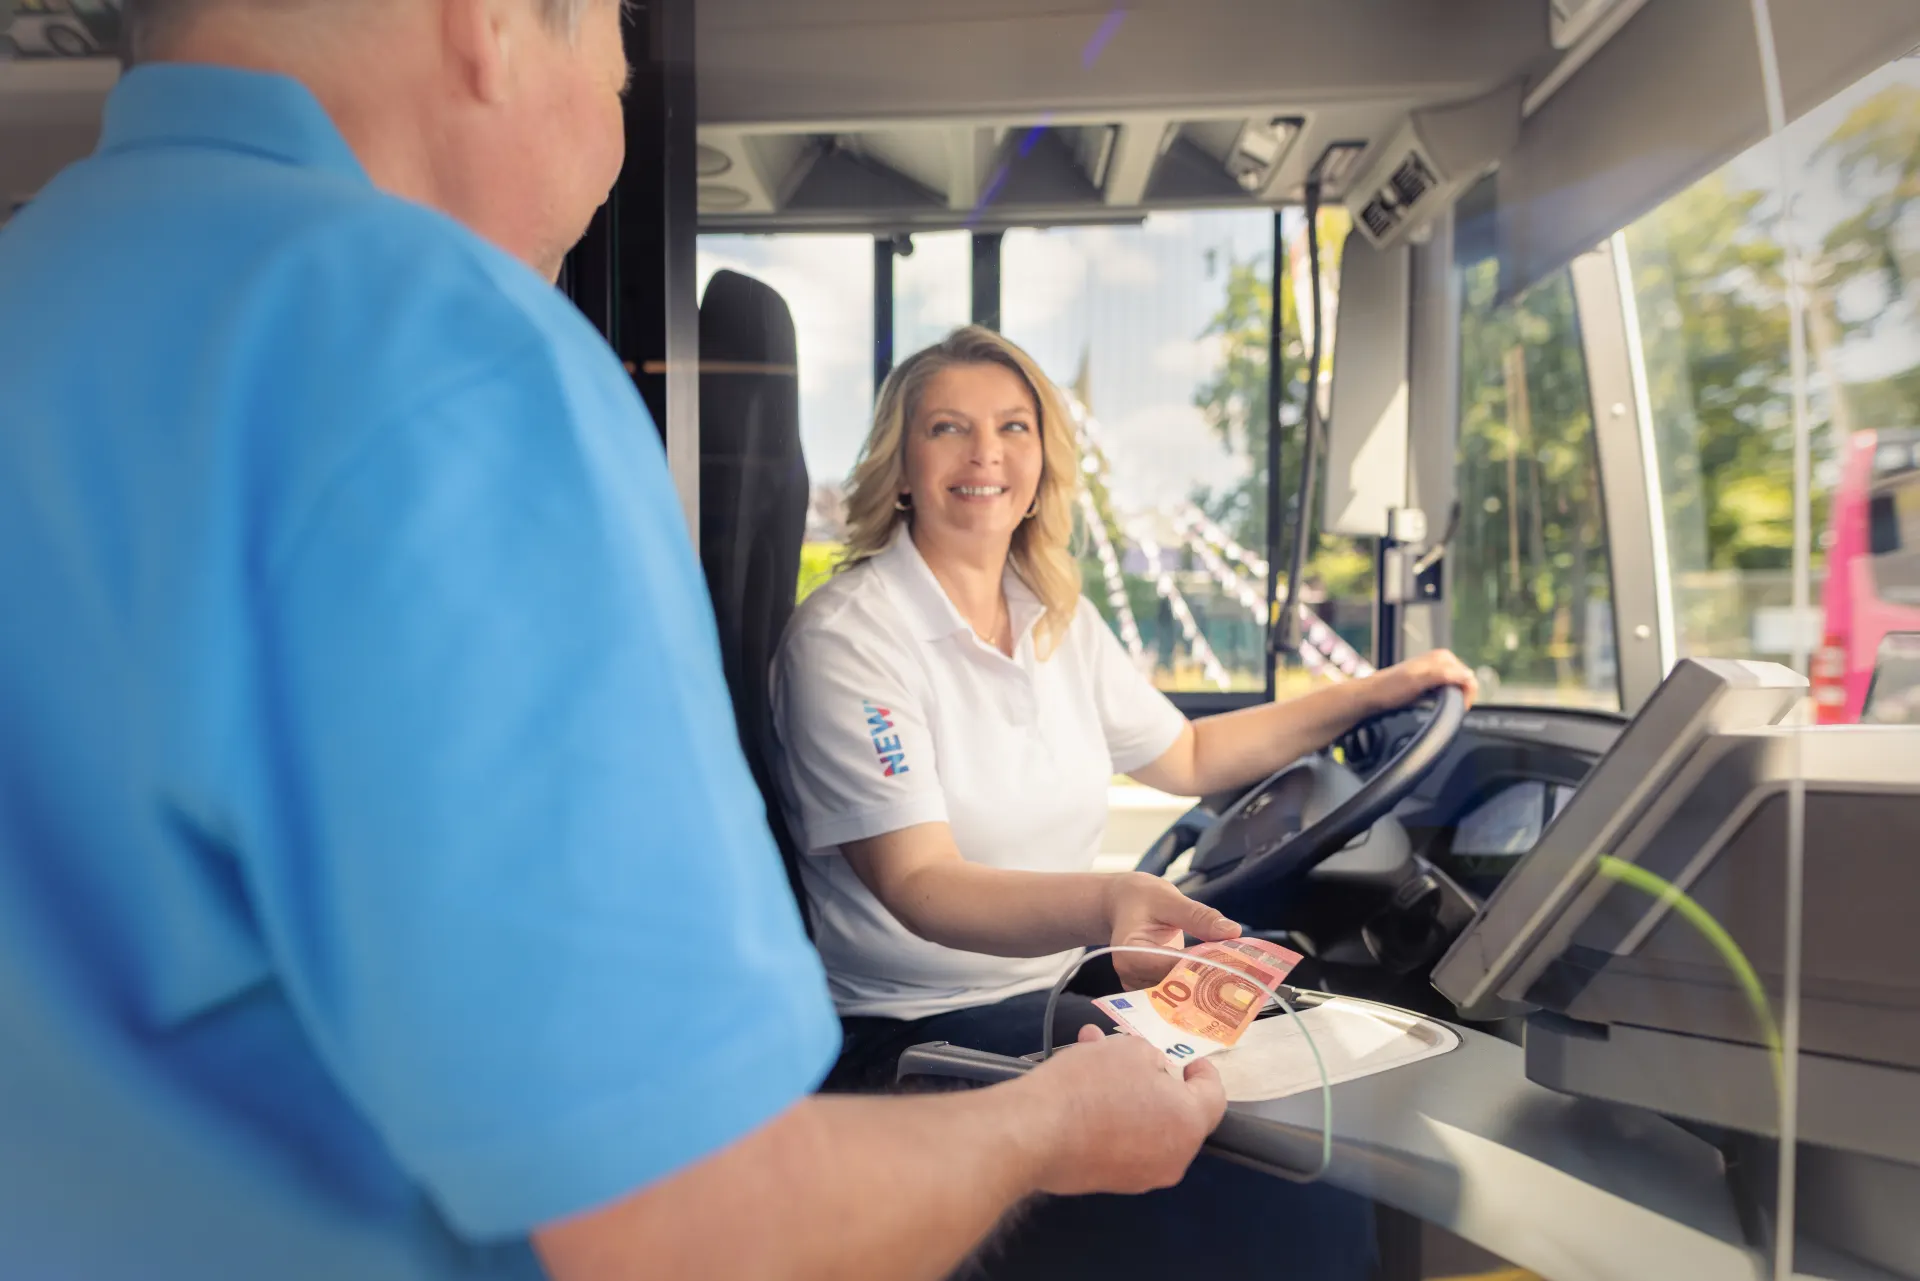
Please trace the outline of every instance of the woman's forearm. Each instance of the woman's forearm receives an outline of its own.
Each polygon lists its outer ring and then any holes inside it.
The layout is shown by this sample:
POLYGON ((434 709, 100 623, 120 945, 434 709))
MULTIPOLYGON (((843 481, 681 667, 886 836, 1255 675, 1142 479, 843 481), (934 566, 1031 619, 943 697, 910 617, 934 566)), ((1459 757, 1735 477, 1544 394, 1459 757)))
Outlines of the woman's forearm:
POLYGON ((1328 686, 1291 700, 1204 718, 1195 723, 1195 768, 1198 796, 1249 785, 1305 755, 1321 750, 1380 708, 1366 679, 1328 686))
POLYGON ((1383 706, 1372 679, 1330 685, 1286 702, 1260 705, 1195 720, 1178 745, 1157 761, 1133 775, 1143 783, 1177 795, 1200 796, 1241 788, 1312 752, 1320 750, 1383 706))
MULTIPOLYGON (((1007 957, 1041 957, 1078 948, 1122 942, 1163 946, 1184 934, 1209 941, 1235 937, 1240 928, 1215 910, 1186 898, 1173 884, 1141 872, 1105 874, 1024 871, 976 865, 960 858, 945 824, 927 824, 848 844, 841 850, 860 879, 893 916, 920 938, 958 950, 1007 957)), ((1134 967, 1142 975, 1152 967, 1134 967)))
POLYGON ((915 934, 930 941, 959 950, 1009 957, 1043 956, 1080 947, 1107 943, 1112 912, 1108 896, 1115 878, 1108 875, 1021 871, 993 868, 956 860, 923 866, 886 884, 880 896, 890 911, 915 934))

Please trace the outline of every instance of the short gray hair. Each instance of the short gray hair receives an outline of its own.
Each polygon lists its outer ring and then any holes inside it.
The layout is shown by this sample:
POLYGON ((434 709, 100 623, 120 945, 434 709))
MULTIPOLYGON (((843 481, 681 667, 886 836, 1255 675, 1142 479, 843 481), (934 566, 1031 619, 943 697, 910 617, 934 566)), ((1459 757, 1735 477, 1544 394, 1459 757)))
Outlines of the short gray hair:
MULTIPOLYGON (((122 59, 128 67, 154 59, 180 25, 198 13, 222 4, 286 8, 316 0, 123 0, 122 59)), ((598 0, 531 0, 544 22, 553 30, 570 34, 578 31, 583 16, 598 0)))

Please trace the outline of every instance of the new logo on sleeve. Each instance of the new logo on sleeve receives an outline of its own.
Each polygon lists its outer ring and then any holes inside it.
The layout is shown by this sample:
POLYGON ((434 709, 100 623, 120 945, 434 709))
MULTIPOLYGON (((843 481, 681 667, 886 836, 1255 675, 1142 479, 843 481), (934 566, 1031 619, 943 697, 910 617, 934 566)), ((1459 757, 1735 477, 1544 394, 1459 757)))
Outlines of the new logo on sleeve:
POLYGON ((863 704, 869 732, 886 778, 909 772, 901 739, 895 731, 890 711, 869 701, 863 704))

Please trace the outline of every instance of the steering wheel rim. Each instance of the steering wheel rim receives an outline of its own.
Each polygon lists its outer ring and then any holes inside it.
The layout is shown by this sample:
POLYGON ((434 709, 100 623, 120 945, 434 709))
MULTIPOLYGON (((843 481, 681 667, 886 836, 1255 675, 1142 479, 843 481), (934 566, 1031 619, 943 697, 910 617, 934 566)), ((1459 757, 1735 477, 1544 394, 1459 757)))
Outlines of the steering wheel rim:
MULTIPOLYGON (((1232 907, 1251 894, 1268 892, 1285 881, 1302 876, 1335 854, 1389 813, 1437 765, 1464 725, 1466 710, 1465 694, 1451 685, 1440 690, 1428 721, 1370 779, 1307 827, 1265 849, 1250 853, 1221 875, 1192 884, 1192 877, 1182 879, 1181 889, 1196 900, 1232 914, 1232 907)), ((1223 828, 1243 815, 1260 811, 1262 797, 1301 767, 1297 764, 1277 772, 1247 794, 1219 819, 1218 826, 1223 828)))

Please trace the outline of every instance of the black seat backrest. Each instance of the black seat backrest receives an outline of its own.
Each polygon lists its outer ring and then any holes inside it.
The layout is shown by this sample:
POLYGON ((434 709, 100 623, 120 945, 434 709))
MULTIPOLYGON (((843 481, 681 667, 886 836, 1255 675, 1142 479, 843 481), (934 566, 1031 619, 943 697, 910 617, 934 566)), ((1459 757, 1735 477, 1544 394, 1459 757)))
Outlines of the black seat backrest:
POLYGON ((709 281, 699 312, 701 485, 700 502, 700 552, 718 624, 723 660, 743 748, 761 793, 789 880, 811 931, 811 918, 799 878, 800 851, 784 815, 772 771, 775 753, 769 686, 771 660, 794 607, 810 487, 799 436, 796 335, 790 313, 781 296, 763 282, 723 269, 709 281))

